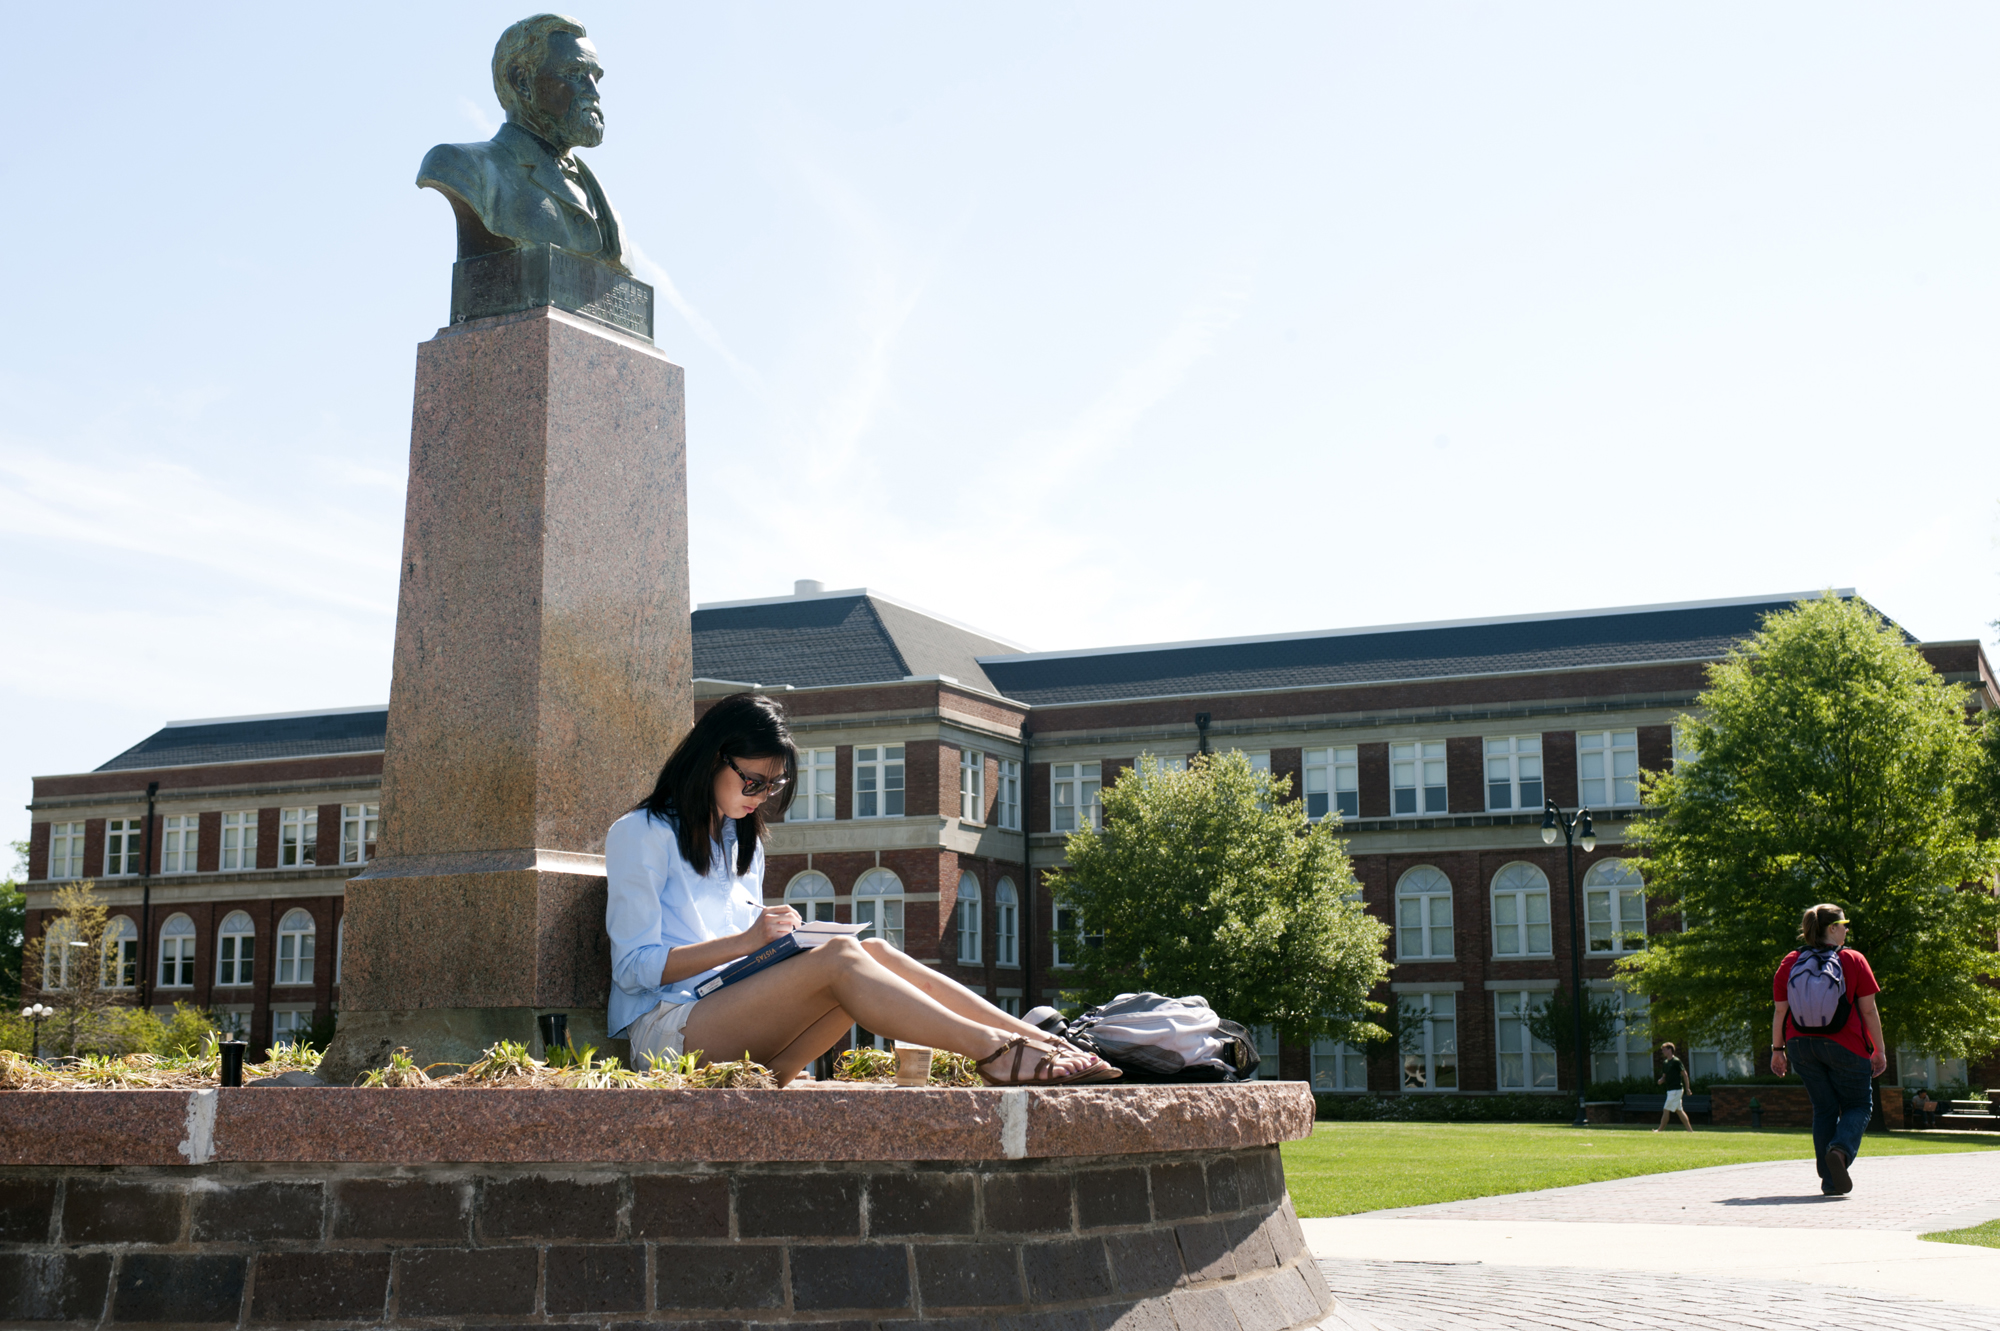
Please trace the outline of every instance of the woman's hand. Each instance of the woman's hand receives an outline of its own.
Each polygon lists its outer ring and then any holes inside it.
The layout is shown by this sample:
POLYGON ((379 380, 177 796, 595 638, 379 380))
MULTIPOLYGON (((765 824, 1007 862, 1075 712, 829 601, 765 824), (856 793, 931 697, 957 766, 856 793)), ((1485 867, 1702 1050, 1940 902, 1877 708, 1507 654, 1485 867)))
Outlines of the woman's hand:
POLYGON ((787 905, 763 908, 758 919, 740 935, 750 951, 776 940, 793 931, 801 924, 801 918, 795 909, 787 905))

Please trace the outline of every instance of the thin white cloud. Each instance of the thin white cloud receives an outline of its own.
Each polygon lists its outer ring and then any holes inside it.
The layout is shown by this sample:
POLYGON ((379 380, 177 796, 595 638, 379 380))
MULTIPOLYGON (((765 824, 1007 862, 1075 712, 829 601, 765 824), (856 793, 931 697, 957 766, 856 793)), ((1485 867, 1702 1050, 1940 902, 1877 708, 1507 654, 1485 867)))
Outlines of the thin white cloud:
POLYGON ((698 337, 724 360, 741 381, 755 389, 764 385, 761 376, 732 352, 717 329, 687 299, 667 271, 635 244, 626 245, 627 256, 635 269, 648 278, 698 337))

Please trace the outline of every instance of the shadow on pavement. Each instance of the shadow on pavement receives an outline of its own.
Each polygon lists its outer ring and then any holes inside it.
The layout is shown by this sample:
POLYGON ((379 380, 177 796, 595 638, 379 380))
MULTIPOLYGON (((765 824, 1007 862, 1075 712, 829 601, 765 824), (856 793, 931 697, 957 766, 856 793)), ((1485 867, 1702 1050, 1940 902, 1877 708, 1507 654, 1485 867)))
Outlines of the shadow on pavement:
POLYGON ((1818 1194, 1759 1197, 1745 1197, 1721 1199, 1719 1204, 1725 1206, 1776 1206, 1838 1204, 1844 1201, 1843 1197, 1818 1194))

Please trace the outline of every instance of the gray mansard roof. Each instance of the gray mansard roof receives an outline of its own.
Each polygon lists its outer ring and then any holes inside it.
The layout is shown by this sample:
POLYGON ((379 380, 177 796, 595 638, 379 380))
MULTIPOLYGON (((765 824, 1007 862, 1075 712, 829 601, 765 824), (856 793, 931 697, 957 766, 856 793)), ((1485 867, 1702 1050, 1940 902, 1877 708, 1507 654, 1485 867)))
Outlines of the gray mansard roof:
POLYGON ((948 676, 971 687, 996 693, 981 659, 1020 650, 1017 646, 863 588, 851 591, 707 605, 698 608, 692 616, 694 673, 697 678, 807 687, 898 681, 911 677, 948 676))
POLYGON ((372 752, 384 749, 387 705, 316 712, 172 722, 95 770, 108 771, 372 752))
POLYGON ((981 660, 998 693, 1034 705, 1346 685, 1680 661, 1714 660, 1759 628, 1763 616, 1801 600, 1800 594, 1695 604, 1637 607, 1512 618, 1072 652, 1025 654, 981 660))

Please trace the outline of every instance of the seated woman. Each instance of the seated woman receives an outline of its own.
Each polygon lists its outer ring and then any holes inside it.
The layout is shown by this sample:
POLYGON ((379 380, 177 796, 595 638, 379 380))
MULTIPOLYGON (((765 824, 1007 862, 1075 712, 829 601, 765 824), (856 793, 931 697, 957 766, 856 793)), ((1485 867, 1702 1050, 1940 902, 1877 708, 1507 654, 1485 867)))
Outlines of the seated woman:
POLYGON ((797 753, 777 705, 761 695, 740 694, 721 699, 705 713, 668 759, 650 796, 611 827, 605 842, 613 984, 608 1015, 610 1034, 630 1039, 634 1067, 692 1049, 728 1059, 745 1053, 771 1069, 782 1086, 843 1039, 852 1024, 891 1038, 970 1055, 990 1085, 1041 1084, 1112 1080, 1118 1070, 1022 1022, 879 939, 828 941, 697 1000, 694 990, 723 966, 790 932, 802 921, 792 907, 762 905, 765 810, 788 808, 797 775, 797 753))

